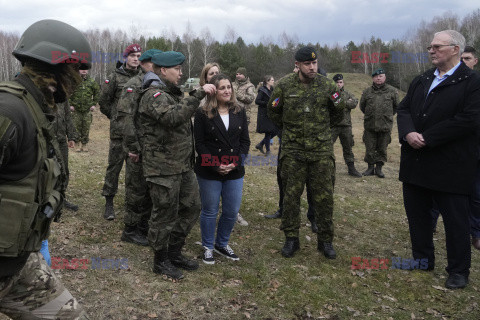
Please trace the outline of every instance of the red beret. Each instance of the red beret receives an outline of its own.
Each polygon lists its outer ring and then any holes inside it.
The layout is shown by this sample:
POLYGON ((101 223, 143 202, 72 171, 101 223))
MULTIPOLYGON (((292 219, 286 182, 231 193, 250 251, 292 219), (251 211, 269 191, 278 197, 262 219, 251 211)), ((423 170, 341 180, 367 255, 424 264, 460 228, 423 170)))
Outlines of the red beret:
POLYGON ((123 58, 126 59, 130 53, 132 53, 141 52, 142 50, 141 46, 138 44, 130 44, 125 50, 123 54, 123 58))

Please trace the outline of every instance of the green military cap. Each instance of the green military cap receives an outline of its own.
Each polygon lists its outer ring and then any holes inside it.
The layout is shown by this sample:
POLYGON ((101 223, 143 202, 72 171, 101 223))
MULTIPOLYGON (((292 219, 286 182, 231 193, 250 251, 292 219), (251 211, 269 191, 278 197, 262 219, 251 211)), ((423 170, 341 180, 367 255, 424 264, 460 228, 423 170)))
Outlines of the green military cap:
POLYGON ((336 82, 340 80, 343 80, 343 75, 341 74, 336 74, 335 76, 334 74, 333 80, 336 82))
POLYGON ((139 59, 141 61, 146 61, 151 60, 154 55, 160 53, 164 52, 163 51, 158 49, 149 49, 142 54, 139 59))
POLYGON ((385 71, 381 68, 380 68, 376 70, 372 73, 372 77, 377 76, 375 75, 385 74, 385 71))
POLYGON ((185 57, 182 53, 174 51, 166 51, 168 52, 164 52, 156 54, 151 58, 151 61, 156 65, 162 67, 173 67, 179 65, 180 65, 184 62, 186 58, 185 57))
POLYGON ((245 67, 239 67, 236 72, 238 74, 243 74, 245 76, 247 75, 247 71, 245 67))
POLYGON ((317 59, 317 54, 314 48, 309 46, 307 46, 299 49, 295 54, 295 60, 299 62, 312 61, 317 59))

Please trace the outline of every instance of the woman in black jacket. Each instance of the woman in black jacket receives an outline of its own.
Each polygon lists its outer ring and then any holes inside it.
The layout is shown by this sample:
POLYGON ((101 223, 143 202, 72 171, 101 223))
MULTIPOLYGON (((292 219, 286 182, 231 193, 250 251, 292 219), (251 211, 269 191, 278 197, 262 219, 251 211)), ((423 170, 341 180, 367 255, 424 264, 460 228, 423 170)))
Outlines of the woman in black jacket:
POLYGON ((264 139, 254 147, 264 154, 263 146, 265 145, 267 155, 270 155, 270 140, 277 135, 278 131, 277 127, 274 124, 267 116, 267 104, 273 91, 274 79, 272 75, 266 75, 264 78, 263 86, 259 88, 257 96, 255 102, 258 106, 257 121, 257 133, 264 133, 265 135, 264 139))
POLYGON ((194 127, 195 145, 198 156, 195 166, 202 204, 200 220, 202 243, 205 249, 203 260, 206 264, 214 264, 213 250, 233 260, 239 260, 228 244, 231 232, 236 221, 242 200, 243 178, 245 173, 243 162, 247 155, 250 145, 247 120, 245 109, 237 104, 230 80, 224 75, 220 74, 213 77, 210 82, 217 88, 216 95, 208 96, 205 105, 198 109, 195 115, 195 123, 194 127), (216 219, 219 208, 220 196, 222 200, 222 212, 216 228, 216 219), (217 235, 215 241, 215 229, 217 229, 217 235))

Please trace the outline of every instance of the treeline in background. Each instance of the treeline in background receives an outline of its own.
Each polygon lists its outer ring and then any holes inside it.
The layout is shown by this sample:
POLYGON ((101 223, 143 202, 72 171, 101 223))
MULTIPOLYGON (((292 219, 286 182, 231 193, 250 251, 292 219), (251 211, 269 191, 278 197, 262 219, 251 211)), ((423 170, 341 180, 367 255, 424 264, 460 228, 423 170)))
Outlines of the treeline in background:
MULTIPOLYGON (((363 73, 368 74, 380 67, 385 69, 389 83, 403 90, 407 89, 410 82, 415 76, 431 67, 426 48, 430 43, 435 32, 447 29, 457 30, 465 36, 467 43, 480 51, 480 8, 471 13, 462 18, 450 12, 432 18, 430 22, 423 21, 417 26, 407 30, 403 38, 386 41, 376 37, 366 38, 360 43, 349 42, 346 46, 299 43, 297 36, 283 32, 276 41, 265 34, 257 44, 246 44, 234 28, 228 27, 223 41, 217 40, 208 28, 197 31, 188 22, 182 35, 176 34, 173 28, 168 31, 164 30, 159 36, 146 37, 140 34, 138 27, 131 27, 129 32, 121 30, 105 30, 93 29, 85 31, 93 50, 93 67, 90 73, 98 82, 102 81, 114 70, 117 60, 122 59, 123 48, 132 43, 139 43, 144 49, 157 48, 165 51, 172 50, 183 52, 187 58, 183 66, 184 80, 191 77, 198 77, 204 65, 209 62, 218 62, 222 68, 222 72, 234 77, 236 69, 241 66, 245 67, 252 82, 256 84, 262 80, 264 75, 270 74, 278 78, 292 71, 294 53, 302 45, 313 45, 319 54, 319 65, 329 73, 363 73)), ((0 81, 12 79, 21 68, 11 53, 21 34, 0 31, 0 81)))

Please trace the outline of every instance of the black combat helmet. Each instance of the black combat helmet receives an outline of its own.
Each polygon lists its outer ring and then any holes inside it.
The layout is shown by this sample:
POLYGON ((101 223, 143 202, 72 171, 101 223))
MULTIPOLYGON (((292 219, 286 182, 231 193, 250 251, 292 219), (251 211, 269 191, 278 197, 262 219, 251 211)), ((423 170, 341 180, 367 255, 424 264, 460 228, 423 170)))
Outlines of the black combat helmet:
POLYGON ((74 63, 79 62, 85 65, 89 68, 91 67, 92 57, 91 48, 85 36, 78 30, 70 25, 60 21, 47 19, 36 22, 25 31, 16 45, 12 53, 15 57, 23 63, 26 58, 31 58, 39 60, 52 65, 56 65, 60 63, 74 63))

